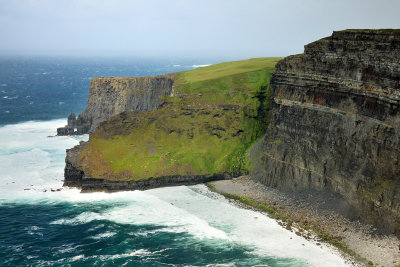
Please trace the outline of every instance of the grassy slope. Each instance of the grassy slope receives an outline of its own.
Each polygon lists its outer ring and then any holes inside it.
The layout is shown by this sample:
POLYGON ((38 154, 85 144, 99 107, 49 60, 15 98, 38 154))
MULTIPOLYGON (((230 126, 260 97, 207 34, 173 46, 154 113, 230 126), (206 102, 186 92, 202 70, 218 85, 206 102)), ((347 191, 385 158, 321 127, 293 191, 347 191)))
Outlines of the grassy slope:
POLYGON ((143 113, 127 112, 116 116, 109 121, 102 123, 91 137, 88 145, 82 154, 80 164, 91 177, 98 178, 133 180, 174 175, 211 175, 219 173, 243 173, 248 172, 247 151, 253 142, 262 135, 266 127, 265 115, 268 101, 259 101, 269 97, 267 87, 275 64, 280 58, 258 58, 242 61, 223 63, 176 74, 177 96, 164 98, 165 104, 162 109, 143 113))

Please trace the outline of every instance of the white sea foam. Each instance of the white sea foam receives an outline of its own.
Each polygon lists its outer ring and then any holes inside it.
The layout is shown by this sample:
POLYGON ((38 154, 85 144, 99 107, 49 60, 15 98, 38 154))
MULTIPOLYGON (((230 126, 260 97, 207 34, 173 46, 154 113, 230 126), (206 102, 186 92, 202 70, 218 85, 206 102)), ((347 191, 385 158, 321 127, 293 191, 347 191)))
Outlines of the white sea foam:
POLYGON ((144 257, 152 254, 153 253, 145 249, 138 249, 140 250, 135 250, 129 253, 127 253, 112 255, 108 256, 109 259, 115 259, 129 257, 144 257))
POLYGON ((71 225, 77 225, 91 222, 95 220, 99 220, 104 219, 102 215, 97 213, 91 212, 84 212, 73 218, 65 218, 54 221, 49 224, 71 225))
POLYGON ((71 261, 76 261, 80 260, 84 258, 84 255, 78 255, 73 257, 72 256, 71 261))
POLYGON ((187 187, 181 187, 154 189, 146 192, 168 202, 173 203, 176 208, 180 208, 191 214, 195 214, 200 219, 206 221, 210 225, 225 232, 227 236, 231 241, 249 246, 254 248, 256 253, 273 257, 302 259, 314 266, 347 266, 344 260, 336 252, 326 249, 324 249, 309 241, 279 226, 276 221, 260 213, 249 210, 243 210, 219 199, 210 198, 201 194, 197 193, 198 189, 206 190, 203 185, 191 187, 196 190, 191 190, 187 187))
MULTIPOLYGON (((68 137, 55 137, 53 138, 47 137, 56 135, 56 128, 65 125, 66 120, 54 120, 45 122, 28 122, 0 127, 0 198, 0 202, 13 200, 17 201, 30 201, 33 199, 42 199, 47 196, 43 191, 51 192, 51 189, 56 189, 62 186, 65 153, 65 149, 72 147, 78 143, 80 139, 68 137)), ((87 139, 87 137, 81 137, 81 139, 87 139)))
MULTIPOLYGON (((20 202, 27 203, 67 201, 74 205, 83 206, 87 205, 106 204, 108 208, 100 211, 87 210, 74 217, 67 217, 53 221, 52 224, 71 225, 84 224, 95 221, 109 221, 129 225, 153 225, 158 227, 153 231, 183 233, 188 234, 204 242, 212 242, 209 244, 228 243, 240 244, 254 249, 254 253, 272 257, 301 259, 313 266, 347 266, 344 260, 336 253, 326 248, 322 248, 282 228, 273 220, 260 213, 235 207, 221 197, 208 191, 206 187, 201 185, 190 187, 183 186, 131 192, 81 194, 78 189, 66 188, 56 192, 62 185, 65 154, 65 149, 76 145, 80 139, 88 137, 47 137, 54 135, 57 127, 65 125, 66 120, 56 120, 47 122, 30 122, 0 127, 0 205, 9 202, 20 202)), ((117 255, 108 255, 108 257, 129 257, 143 255, 150 252, 139 250, 117 255)), ((93 238, 106 238, 111 236, 114 232, 106 232, 93 238)), ((40 229, 33 228, 27 230, 37 234, 40 229)), ((76 261, 84 255, 78 255, 76 261)), ((145 235, 154 233, 148 231, 145 235)))
POLYGON ((72 190, 68 190, 55 194, 75 203, 105 201, 117 204, 103 212, 96 213, 92 212, 84 212, 74 218, 53 222, 64 224, 76 224, 85 223, 95 220, 106 220, 124 224, 165 226, 160 228, 136 234, 150 235, 159 232, 187 233, 206 242, 216 242, 217 240, 245 245, 254 249, 254 253, 265 256, 281 258, 294 258, 303 260, 314 266, 347 266, 345 260, 336 252, 325 247, 321 247, 284 229, 273 220, 260 213, 248 210, 244 210, 234 206, 219 196, 209 192, 203 185, 189 187, 182 186, 178 187, 162 188, 145 191, 122 192, 110 194, 103 193, 81 194, 72 190))
POLYGON ((39 231, 43 229, 43 228, 36 226, 30 226, 32 227, 27 227, 26 229, 29 235, 36 235, 43 236, 43 233, 39 231))
POLYGON ((3 99, 8 99, 9 100, 16 99, 20 96, 8 97, 10 96, 4 96, 3 99))
POLYGON ((112 232, 106 232, 99 234, 91 237, 94 239, 102 239, 111 237, 117 234, 118 233, 112 232))

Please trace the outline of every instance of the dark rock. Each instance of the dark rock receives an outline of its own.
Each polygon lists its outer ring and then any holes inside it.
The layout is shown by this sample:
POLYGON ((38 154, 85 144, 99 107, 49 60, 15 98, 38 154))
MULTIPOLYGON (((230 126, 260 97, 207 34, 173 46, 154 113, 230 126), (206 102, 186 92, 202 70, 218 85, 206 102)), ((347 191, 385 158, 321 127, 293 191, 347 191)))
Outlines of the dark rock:
POLYGON ((76 117, 74 113, 71 113, 68 117, 67 123, 68 127, 75 128, 77 127, 77 122, 76 117))
POLYGON ((83 170, 78 167, 78 162, 81 152, 85 147, 87 143, 88 142, 81 142, 81 144, 76 146, 71 149, 67 149, 66 152, 66 160, 65 158, 66 165, 64 171, 64 177, 65 177, 63 186, 77 187, 81 187, 81 182, 84 175, 84 174, 83 170))
POLYGON ((254 175, 258 181, 285 191, 295 191, 308 189, 329 190, 339 194, 359 213, 359 217, 365 222, 374 224, 383 231, 400 233, 400 57, 400 31, 347 30, 333 33, 333 35, 305 46, 304 54, 287 57, 276 65, 276 70, 271 79, 271 85, 273 92, 269 127, 263 141, 262 171, 254 175))

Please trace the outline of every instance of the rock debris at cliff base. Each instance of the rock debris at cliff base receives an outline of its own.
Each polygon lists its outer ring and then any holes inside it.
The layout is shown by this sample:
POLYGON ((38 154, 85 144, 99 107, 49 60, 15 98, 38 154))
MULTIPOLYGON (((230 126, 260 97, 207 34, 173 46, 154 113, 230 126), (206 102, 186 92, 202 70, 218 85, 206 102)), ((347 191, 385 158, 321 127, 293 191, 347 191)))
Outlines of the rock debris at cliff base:
MULTIPOLYGON (((232 180, 218 181, 210 183, 213 190, 222 194, 228 194, 245 197, 256 201, 265 205, 282 214, 287 215, 289 219, 285 222, 283 226, 290 230, 306 236, 307 229, 313 229, 312 233, 316 231, 327 234, 335 238, 347 246, 347 249, 353 251, 356 257, 352 259, 358 262, 360 262, 366 265, 369 261, 378 266, 397 266, 400 262, 400 253, 399 251, 400 241, 395 235, 382 235, 376 234, 376 229, 370 225, 363 224, 353 218, 353 214, 348 212, 353 208, 348 205, 344 199, 337 194, 326 191, 319 191, 310 189, 293 192, 284 192, 256 182, 248 176, 243 176, 232 180), (299 229, 295 229, 295 225, 306 230, 300 232, 299 229), (342 205, 336 205, 339 201, 342 205), (288 227, 289 224, 293 225, 288 227)), ((316 242, 321 242, 319 237, 315 236, 316 242)))

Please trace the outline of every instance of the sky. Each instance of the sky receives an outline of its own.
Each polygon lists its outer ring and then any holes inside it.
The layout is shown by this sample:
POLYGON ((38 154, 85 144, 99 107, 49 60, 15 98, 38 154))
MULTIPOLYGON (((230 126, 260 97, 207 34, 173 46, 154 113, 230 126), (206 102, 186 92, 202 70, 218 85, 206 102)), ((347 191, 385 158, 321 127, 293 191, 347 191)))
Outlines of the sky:
POLYGON ((311 42, 330 35, 332 31, 353 28, 400 28, 400 0, 263 0, 40 0, 0 0, 0 54, 65 55, 166 55, 170 56, 189 55, 220 55, 232 58, 242 58, 268 56, 285 56, 303 52, 304 45, 311 42))

